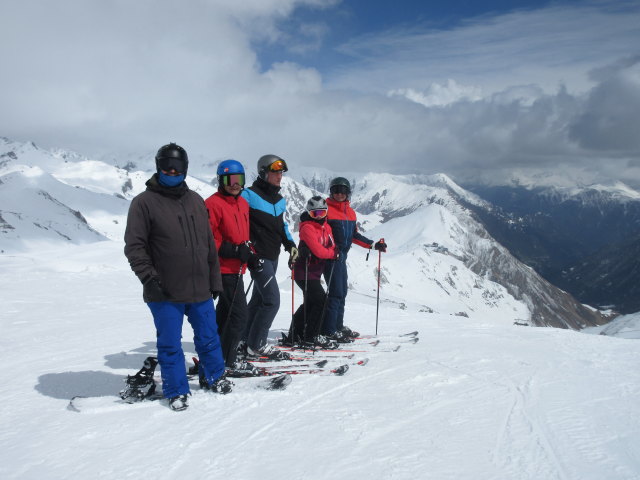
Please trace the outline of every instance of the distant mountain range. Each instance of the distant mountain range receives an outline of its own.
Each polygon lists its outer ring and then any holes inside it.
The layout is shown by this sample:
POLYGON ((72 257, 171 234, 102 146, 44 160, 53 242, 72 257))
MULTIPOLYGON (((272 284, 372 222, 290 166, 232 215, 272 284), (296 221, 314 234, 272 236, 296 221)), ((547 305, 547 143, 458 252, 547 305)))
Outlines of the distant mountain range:
POLYGON ((638 251, 640 232, 640 193, 621 183, 606 186, 596 185, 577 187, 538 187, 465 185, 468 189, 486 200, 488 204, 467 204, 493 237, 512 252, 518 259, 534 268, 549 281, 571 293, 582 302, 599 307, 612 308, 623 313, 631 313, 640 310, 640 298, 637 294, 640 283, 640 258, 638 251))
MULTIPOLYGON (((458 185, 445 175, 342 174, 353 182, 352 206, 358 211, 359 229, 373 240, 385 237, 390 251, 382 256, 381 280, 384 292, 381 300, 396 305, 400 316, 405 309, 414 309, 428 315, 433 311, 466 318, 482 313, 500 322, 579 329, 605 323, 609 318, 576 301, 571 295, 556 287, 510 253, 482 221, 482 212, 491 212, 498 219, 498 207, 458 185)), ((144 183, 153 172, 153 160, 120 160, 117 166, 110 162, 93 160, 71 152, 42 150, 31 143, 19 143, 0 137, 0 250, 7 255, 61 242, 80 243, 111 240, 122 241, 128 206, 131 199, 145 188, 144 183)), ((318 169, 292 169, 284 179, 282 192, 288 202, 287 220, 294 232, 307 199, 314 194, 326 194, 332 173, 318 169)), ((351 293, 375 299, 377 283, 377 254, 371 260, 364 249, 354 247, 348 257, 351 293)), ((190 187, 206 198, 214 192, 215 165, 192 160, 187 181, 190 187)), ((251 181, 253 165, 246 165, 251 181)), ((503 218, 510 218, 502 211, 503 218)))

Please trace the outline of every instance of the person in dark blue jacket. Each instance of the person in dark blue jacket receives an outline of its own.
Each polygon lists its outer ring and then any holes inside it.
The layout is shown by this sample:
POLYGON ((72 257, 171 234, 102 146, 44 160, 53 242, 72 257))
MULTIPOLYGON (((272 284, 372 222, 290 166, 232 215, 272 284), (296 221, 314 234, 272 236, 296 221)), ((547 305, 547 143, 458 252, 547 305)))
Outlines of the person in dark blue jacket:
POLYGON ((248 305, 249 315, 244 337, 247 359, 266 356, 275 360, 287 355, 267 343, 269 330, 280 306, 280 294, 276 274, 281 246, 290 254, 289 263, 293 264, 298 256, 298 251, 284 219, 286 208, 286 201, 279 192, 283 174, 288 170, 286 162, 278 156, 269 154, 261 157, 257 165, 259 178, 248 188, 244 190, 241 195, 249 204, 250 239, 257 255, 263 262, 261 271, 252 271, 251 276, 254 282, 253 292, 248 305))
POLYGON ((327 221, 331 227, 333 236, 340 254, 337 259, 325 262, 324 276, 328 286, 327 308, 323 323, 322 333, 342 343, 348 342, 360 335, 344 325, 343 320, 346 296, 348 291, 348 277, 346 263, 348 253, 353 243, 367 249, 374 249, 386 252, 387 245, 381 240, 375 243, 357 231, 355 211, 351 208, 349 200, 351 189, 349 181, 343 177, 337 177, 330 181, 330 197, 326 200, 328 207, 327 221))

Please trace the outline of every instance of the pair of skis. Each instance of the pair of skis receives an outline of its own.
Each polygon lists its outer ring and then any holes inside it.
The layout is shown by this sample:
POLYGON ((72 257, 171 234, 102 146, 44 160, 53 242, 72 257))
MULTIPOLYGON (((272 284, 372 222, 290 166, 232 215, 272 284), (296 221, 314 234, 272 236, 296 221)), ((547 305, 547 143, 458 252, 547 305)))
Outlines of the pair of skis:
MULTIPOLYGON (((75 412, 91 412, 98 413, 111 411, 127 404, 132 405, 157 401, 164 399, 164 395, 156 390, 156 383, 154 379, 154 373, 157 363, 156 357, 147 357, 142 368, 136 374, 125 379, 125 388, 119 392, 119 397, 109 396, 98 397, 74 396, 70 401, 67 408, 75 412)), ((293 381, 291 375, 283 373, 274 375, 267 379, 253 383, 252 388, 274 391, 283 390, 293 381)), ((194 375, 189 375, 189 379, 193 379, 194 375)))
POLYGON ((380 352, 397 352, 403 344, 416 344, 419 340, 418 331, 414 331, 398 335, 362 335, 356 338, 351 342, 339 344, 339 348, 335 349, 294 347, 281 345, 275 346, 279 349, 293 354, 294 359, 302 357, 321 356, 329 358, 336 358, 357 353, 380 352))

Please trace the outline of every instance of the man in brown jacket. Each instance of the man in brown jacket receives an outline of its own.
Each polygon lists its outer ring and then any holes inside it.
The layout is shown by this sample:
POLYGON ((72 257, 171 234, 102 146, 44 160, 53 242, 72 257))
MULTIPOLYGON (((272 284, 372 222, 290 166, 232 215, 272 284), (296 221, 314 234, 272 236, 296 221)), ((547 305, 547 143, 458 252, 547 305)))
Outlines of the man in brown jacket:
POLYGON ((147 189, 132 200, 128 213, 124 252, 134 272, 143 284, 143 298, 152 312, 157 333, 158 360, 161 368, 163 395, 168 398, 171 409, 184 411, 188 406, 188 397, 190 393, 181 341, 184 314, 193 328, 195 348, 200 359, 201 384, 205 388, 222 393, 229 393, 232 384, 223 377, 225 369, 217 330, 216 317, 213 300, 223 290, 217 251, 208 220, 207 212, 202 197, 190 190, 184 181, 188 167, 187 152, 181 147, 172 143, 160 148, 155 158, 157 171, 146 183, 147 189))

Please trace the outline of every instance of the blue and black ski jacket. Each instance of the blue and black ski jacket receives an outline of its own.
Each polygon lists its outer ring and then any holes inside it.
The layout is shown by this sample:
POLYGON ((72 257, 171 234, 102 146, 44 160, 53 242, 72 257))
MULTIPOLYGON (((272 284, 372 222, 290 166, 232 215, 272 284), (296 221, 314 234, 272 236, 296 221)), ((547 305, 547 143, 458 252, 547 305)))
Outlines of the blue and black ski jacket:
POLYGON ((241 194, 249 203, 250 239, 258 256, 271 260, 277 260, 280 252, 280 247, 282 244, 288 253, 295 244, 284 219, 284 214, 286 210, 286 201, 279 193, 280 187, 275 186, 260 178, 249 187, 243 190, 241 194))

